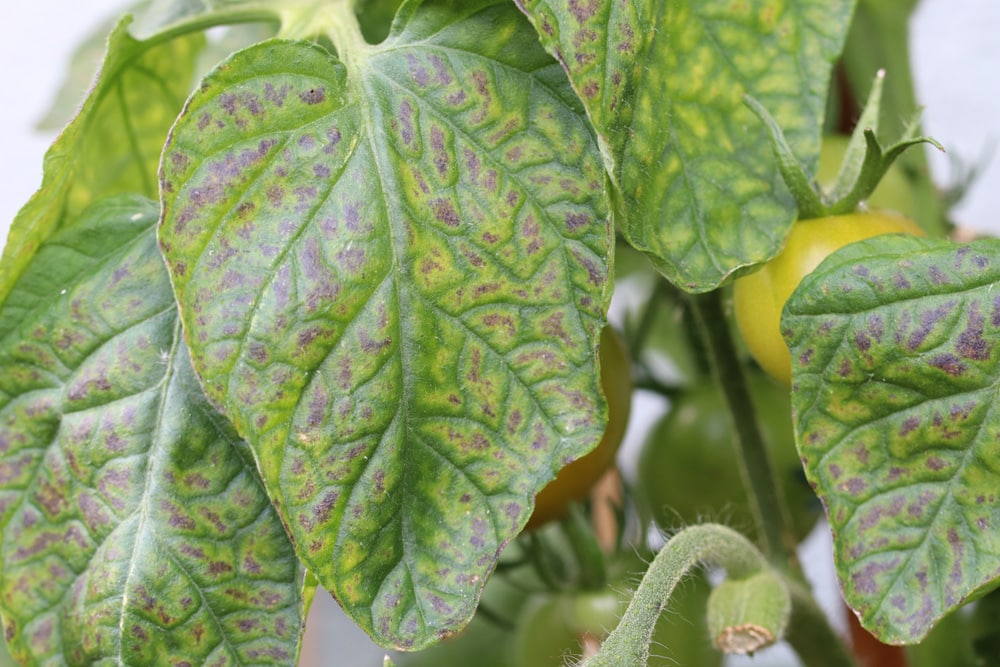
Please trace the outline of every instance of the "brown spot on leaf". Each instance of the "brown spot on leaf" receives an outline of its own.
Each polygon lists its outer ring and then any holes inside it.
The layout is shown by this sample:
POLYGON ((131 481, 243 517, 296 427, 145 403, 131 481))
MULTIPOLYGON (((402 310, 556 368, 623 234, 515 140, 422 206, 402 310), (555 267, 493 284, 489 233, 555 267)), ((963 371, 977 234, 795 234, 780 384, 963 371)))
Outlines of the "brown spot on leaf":
POLYGON ((407 54, 406 59, 409 66, 411 79, 420 87, 426 87, 430 81, 430 76, 427 70, 418 60, 413 54, 407 54))
POLYGON ((230 563, 223 561, 214 561, 209 564, 208 572, 211 576, 215 577, 227 574, 233 571, 233 567, 230 563))
POLYGON ((953 377, 958 377, 966 373, 967 367, 956 355, 948 353, 943 353, 933 356, 929 361, 930 365, 943 371, 953 377))
POLYGON ((993 345, 984 339, 984 317, 981 312, 978 302, 974 302, 970 307, 967 326, 958 337, 957 346, 957 351, 962 357, 976 361, 985 361, 990 358, 993 345))
POLYGON ((593 17, 597 12, 601 5, 600 0, 569 0, 568 7, 570 11, 581 24, 593 17))
POLYGON ((363 351, 368 354, 378 354, 391 346, 393 341, 387 337, 376 341, 365 331, 361 331, 359 335, 360 343, 363 351))
POLYGON ((564 327, 564 319, 565 313, 560 311, 553 314, 541 321, 541 328, 544 334, 551 337, 559 339, 567 345, 572 345, 571 337, 564 327))
POLYGON ((311 88, 299 94, 300 99, 307 105, 313 105, 321 103, 326 99, 325 88, 311 88))
POLYGON ((910 416, 905 419, 899 430, 899 435, 902 437, 907 435, 917 429, 920 425, 921 421, 918 416, 910 416))
POLYGON ((443 199, 436 199, 433 203, 434 215, 437 220, 449 227, 455 228, 459 226, 460 222, 459 216, 450 201, 443 199))
POLYGON ((412 143, 414 139, 414 127, 413 123, 414 109, 408 100, 404 100, 399 107, 398 121, 400 130, 401 137, 406 144, 412 143))

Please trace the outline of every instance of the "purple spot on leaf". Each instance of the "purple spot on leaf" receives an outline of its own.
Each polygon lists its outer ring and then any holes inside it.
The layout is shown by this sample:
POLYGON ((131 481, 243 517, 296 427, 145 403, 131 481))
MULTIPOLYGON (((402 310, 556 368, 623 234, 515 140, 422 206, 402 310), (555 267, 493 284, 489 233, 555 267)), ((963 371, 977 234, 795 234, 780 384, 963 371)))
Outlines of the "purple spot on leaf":
POLYGON ((325 88, 312 88, 300 93, 299 97, 306 105, 313 105, 321 103, 326 99, 325 88))

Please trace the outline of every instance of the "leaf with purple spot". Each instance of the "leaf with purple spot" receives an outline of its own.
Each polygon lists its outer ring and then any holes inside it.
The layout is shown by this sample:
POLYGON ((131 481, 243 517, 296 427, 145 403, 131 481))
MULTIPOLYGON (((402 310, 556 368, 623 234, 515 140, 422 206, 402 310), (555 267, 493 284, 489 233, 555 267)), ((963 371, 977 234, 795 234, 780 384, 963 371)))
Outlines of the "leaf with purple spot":
POLYGON ((668 279, 687 291, 704 292, 716 288, 737 269, 768 259, 779 251, 795 216, 795 205, 783 183, 763 124, 744 106, 744 95, 753 95, 778 120, 796 154, 807 164, 816 164, 831 67, 843 44, 854 4, 853 0, 758 0, 752 3, 718 0, 515 0, 533 23, 544 46, 563 63, 578 94, 606 145, 607 168, 623 198, 621 231, 635 248, 645 251, 668 279))
POLYGON ((868 629, 886 643, 918 643, 942 616, 1000 583, 1000 420, 997 397, 1000 374, 1000 295, 993 288, 1000 279, 1000 240, 983 240, 968 245, 895 235, 855 243, 833 254, 801 283, 786 305, 782 325, 793 358, 793 402, 798 444, 809 479, 825 504, 834 536, 836 566, 845 597, 868 629))
POLYGON ((267 486, 305 563, 359 625, 384 645, 417 650, 461 629, 474 612, 482 586, 505 545, 519 533, 531 513, 533 497, 561 466, 593 449, 604 430, 604 407, 597 381, 595 349, 610 291, 607 262, 611 244, 602 160, 595 138, 562 69, 545 53, 517 8, 498 0, 405 3, 388 38, 379 45, 346 50, 343 62, 315 44, 277 39, 237 53, 207 77, 176 124, 162 159, 163 216, 160 237, 198 373, 208 394, 251 443, 267 486))
POLYGON ((0 439, 0 608, 5 636, 14 657, 32 664, 291 664, 297 656, 310 587, 245 448, 224 418, 207 403, 189 363, 168 278, 154 238, 158 204, 134 195, 100 202, 41 246, 0 311, 0 439))
POLYGON ((117 194, 134 193, 156 198, 159 156, 168 131, 190 90, 198 56, 206 42, 203 35, 195 34, 165 41, 146 43, 135 40, 128 32, 129 18, 121 19, 108 37, 104 60, 83 104, 46 153, 42 186, 21 209, 12 223, 0 266, 0 303, 6 296, 41 244, 61 227, 74 219, 94 201, 117 194))

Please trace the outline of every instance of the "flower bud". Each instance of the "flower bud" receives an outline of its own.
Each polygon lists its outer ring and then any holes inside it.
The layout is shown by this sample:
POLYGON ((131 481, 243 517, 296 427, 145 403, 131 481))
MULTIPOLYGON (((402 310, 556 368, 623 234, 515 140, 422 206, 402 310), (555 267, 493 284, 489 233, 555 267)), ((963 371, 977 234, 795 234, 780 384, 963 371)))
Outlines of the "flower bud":
POLYGON ((726 653, 751 654, 780 640, 786 628, 791 609, 791 599, 784 581, 777 572, 767 569, 743 579, 727 579, 713 589, 708 600, 708 624, 710 633, 719 649, 726 653))

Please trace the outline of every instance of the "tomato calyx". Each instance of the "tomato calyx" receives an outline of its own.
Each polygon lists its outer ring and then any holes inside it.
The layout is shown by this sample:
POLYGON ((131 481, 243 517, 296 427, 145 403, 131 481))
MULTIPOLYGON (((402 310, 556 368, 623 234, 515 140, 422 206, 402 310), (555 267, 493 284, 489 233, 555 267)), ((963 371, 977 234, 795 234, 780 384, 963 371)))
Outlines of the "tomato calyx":
POLYGON ((783 178, 797 203, 799 219, 810 219, 847 214, 856 211, 874 191, 897 158, 910 147, 927 143, 944 152, 943 147, 935 140, 926 136, 916 136, 917 122, 911 122, 900 140, 884 148, 876 137, 884 76, 884 71, 880 70, 876 76, 866 105, 852 135, 836 180, 828 192, 821 191, 806 174, 806 170, 796 157, 777 122, 756 99, 746 95, 745 102, 764 124, 769 132, 772 147, 783 178))

